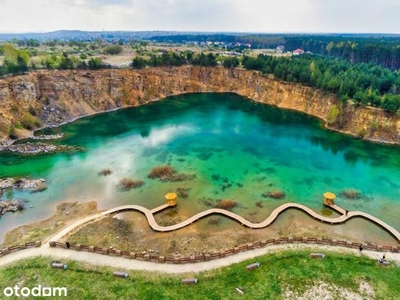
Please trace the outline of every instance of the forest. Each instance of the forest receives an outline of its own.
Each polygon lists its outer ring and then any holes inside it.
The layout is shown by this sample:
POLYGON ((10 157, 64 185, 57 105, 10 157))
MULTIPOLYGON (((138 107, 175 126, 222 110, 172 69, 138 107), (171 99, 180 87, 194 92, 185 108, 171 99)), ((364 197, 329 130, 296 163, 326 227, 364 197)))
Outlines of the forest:
POLYGON ((286 81, 298 83, 331 92, 335 94, 344 102, 351 99, 358 105, 362 104, 380 107, 389 112, 396 113, 400 107, 400 72, 394 72, 389 69, 373 63, 351 63, 345 60, 341 60, 327 57, 320 57, 312 55, 308 55, 288 57, 274 57, 260 54, 257 58, 246 56, 242 57, 242 64, 244 68, 251 70, 256 70, 260 71, 264 74, 272 74, 276 78, 286 81))
POLYGON ((342 35, 300 35, 258 34, 232 35, 224 34, 211 34, 207 35, 187 35, 155 36, 150 39, 160 42, 184 43, 189 42, 204 42, 208 41, 230 43, 247 43, 251 44, 252 49, 276 48, 278 46, 285 46, 285 51, 292 51, 299 48, 319 55, 335 57, 344 59, 352 63, 375 63, 392 70, 396 70, 400 68, 400 36, 380 35, 358 35, 354 34, 342 35))

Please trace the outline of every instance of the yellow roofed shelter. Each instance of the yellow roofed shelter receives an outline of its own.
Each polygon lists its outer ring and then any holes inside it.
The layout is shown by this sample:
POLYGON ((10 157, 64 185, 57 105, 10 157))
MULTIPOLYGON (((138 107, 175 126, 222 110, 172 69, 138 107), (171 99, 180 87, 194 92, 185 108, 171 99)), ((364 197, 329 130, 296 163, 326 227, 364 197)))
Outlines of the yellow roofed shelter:
POLYGON ((170 206, 176 206, 177 204, 177 194, 175 193, 167 193, 165 196, 165 197, 167 201, 167 205, 170 206))
POLYGON ((334 201, 336 197, 334 193, 328 192, 327 192, 323 194, 324 196, 324 205, 334 205, 334 201))

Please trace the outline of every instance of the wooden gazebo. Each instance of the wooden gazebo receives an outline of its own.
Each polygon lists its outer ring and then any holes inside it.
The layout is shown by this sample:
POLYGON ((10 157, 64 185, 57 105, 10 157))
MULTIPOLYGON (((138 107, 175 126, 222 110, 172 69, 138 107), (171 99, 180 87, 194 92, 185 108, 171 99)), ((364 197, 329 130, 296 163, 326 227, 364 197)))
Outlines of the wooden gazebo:
POLYGON ((323 194, 324 198, 324 202, 323 200, 324 205, 330 206, 328 205, 334 205, 334 201, 336 197, 334 193, 328 192, 327 192, 323 194))
POLYGON ((167 201, 167 205, 170 206, 176 206, 177 204, 177 194, 175 193, 167 193, 165 196, 165 197, 167 201))

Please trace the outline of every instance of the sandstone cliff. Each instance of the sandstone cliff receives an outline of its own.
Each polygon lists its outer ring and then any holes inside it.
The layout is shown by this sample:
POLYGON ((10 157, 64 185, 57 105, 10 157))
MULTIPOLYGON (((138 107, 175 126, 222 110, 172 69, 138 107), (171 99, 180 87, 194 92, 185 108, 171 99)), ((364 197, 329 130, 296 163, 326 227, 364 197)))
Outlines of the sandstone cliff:
POLYGON ((391 116, 377 109, 349 106, 343 108, 334 95, 299 85, 280 81, 260 75, 259 73, 240 69, 208 68, 185 66, 181 67, 152 68, 140 70, 125 69, 117 70, 83 71, 41 71, 24 75, 5 78, 0 80, 0 139, 6 140, 12 124, 31 123, 40 118, 42 126, 55 126, 89 114, 121 107, 136 106, 171 95, 194 92, 233 92, 270 105, 301 111, 327 121, 332 129, 336 129, 371 140, 392 143, 400 143, 400 120, 395 116, 391 116))

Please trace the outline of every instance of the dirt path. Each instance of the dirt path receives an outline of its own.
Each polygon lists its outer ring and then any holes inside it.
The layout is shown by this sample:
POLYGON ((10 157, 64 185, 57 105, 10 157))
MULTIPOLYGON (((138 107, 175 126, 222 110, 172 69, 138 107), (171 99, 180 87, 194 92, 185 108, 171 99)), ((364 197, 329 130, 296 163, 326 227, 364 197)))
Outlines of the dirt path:
MULTIPOLYGON (((194 273, 223 267, 273 252, 291 249, 294 250, 306 250, 322 252, 326 251, 359 255, 363 255, 373 259, 379 259, 383 253, 365 250, 360 254, 357 249, 352 249, 334 246, 294 244, 269 246, 265 248, 257 249, 239 253, 234 255, 216 260, 191 264, 176 265, 126 259, 122 257, 114 257, 88 252, 80 252, 71 250, 56 248, 51 248, 47 243, 38 248, 32 248, 13 253, 0 258, 0 267, 8 265, 20 260, 40 256, 49 257, 49 262, 51 259, 68 260, 73 260, 87 263, 99 266, 106 266, 118 269, 135 270, 142 270, 154 272, 171 273, 194 273)), ((400 253, 386 253, 386 260, 395 261, 397 265, 400 265, 400 253)))

